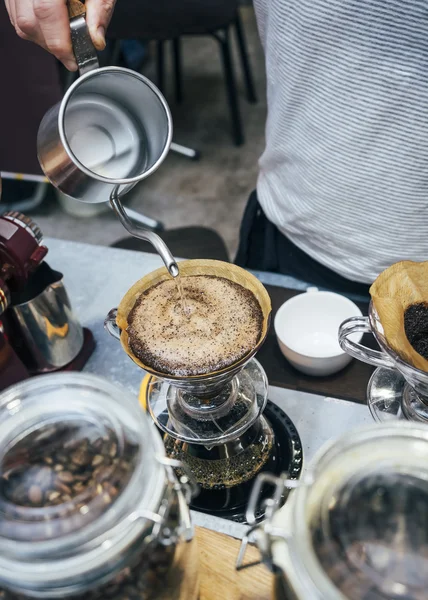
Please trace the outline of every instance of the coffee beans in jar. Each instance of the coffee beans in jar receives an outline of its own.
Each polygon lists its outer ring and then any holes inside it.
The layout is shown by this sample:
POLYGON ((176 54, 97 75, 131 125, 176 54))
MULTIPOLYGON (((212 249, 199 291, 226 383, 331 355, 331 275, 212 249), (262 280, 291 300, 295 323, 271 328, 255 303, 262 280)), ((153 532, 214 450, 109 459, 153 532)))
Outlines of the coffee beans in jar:
MULTIPOLYGON (((175 546, 166 547, 156 543, 147 547, 138 557, 132 566, 127 566, 106 584, 93 590, 88 590, 81 594, 69 596, 73 600, 99 600, 108 598, 112 600, 145 600, 158 599, 164 596, 164 587, 172 584, 166 584, 165 576, 179 580, 180 571, 178 567, 174 570, 173 564, 174 560, 175 546)), ((0 600, 28 600, 29 596, 5 590, 0 590, 0 600)), ((56 596, 57 600, 65 596, 56 596)))
POLYGON ((34 526, 33 539, 49 539, 79 528, 105 511, 127 485, 138 457, 138 447, 128 439, 119 440, 113 429, 106 429, 101 437, 97 426, 85 423, 70 422, 66 425, 58 424, 43 427, 25 437, 6 453, 3 459, 0 483, 0 499, 4 517, 0 523, 0 534, 5 536, 12 527, 15 535, 19 534, 19 521, 29 519, 34 526), (45 509, 41 521, 31 514, 31 509, 45 509))
POLYGON ((33 597, 58 599, 67 597, 77 600, 95 600, 107 598, 114 600, 154 600, 175 597, 171 589, 178 590, 176 598, 188 598, 181 591, 186 574, 186 559, 193 551, 190 544, 182 543, 182 511, 188 511, 184 497, 170 467, 165 466, 162 440, 134 399, 122 390, 92 376, 77 374, 64 374, 35 379, 20 385, 6 398, 0 397, 0 598, 7 600, 25 600, 33 597), (20 398, 18 420, 6 408, 15 402, 20 398))

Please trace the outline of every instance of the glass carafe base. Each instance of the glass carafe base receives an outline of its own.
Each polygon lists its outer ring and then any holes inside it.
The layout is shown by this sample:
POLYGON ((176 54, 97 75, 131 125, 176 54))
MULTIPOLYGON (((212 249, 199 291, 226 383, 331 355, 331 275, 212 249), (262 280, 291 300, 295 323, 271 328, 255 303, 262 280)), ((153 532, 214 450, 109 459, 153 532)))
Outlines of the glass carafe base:
POLYGON ((399 371, 385 368, 377 368, 373 374, 368 385, 367 395, 369 408, 374 420, 378 422, 387 422, 393 420, 403 420, 423 422, 428 423, 428 404, 422 401, 416 392, 406 381, 399 371))
MULTIPOLYGON (((209 488, 201 486, 200 493, 191 501, 191 507, 195 510, 240 523, 246 523, 246 510, 250 494, 257 474, 263 472, 279 475, 286 472, 289 479, 299 479, 303 463, 303 453, 302 444, 298 433, 293 423, 283 410, 268 400, 264 414, 259 419, 259 432, 266 443, 271 438, 273 442, 273 447, 269 449, 269 455, 266 462, 255 472, 249 473, 249 477, 236 485, 228 486, 219 484, 209 488)), ((185 461, 195 477, 201 482, 197 472, 193 471, 194 458, 200 463, 204 461, 198 461, 197 455, 204 449, 199 446, 194 446, 175 441, 175 450, 179 450, 179 455, 171 454, 170 449, 174 444, 174 440, 168 436, 164 436, 164 441, 168 454, 173 458, 180 458, 185 461)), ((261 501, 256 516, 258 520, 264 517, 266 507, 261 501)), ((207 458, 217 452, 222 455, 222 447, 218 447, 205 454, 207 458)), ((268 485, 262 492, 261 500, 269 495, 271 489, 268 485)), ((222 479, 227 472, 227 459, 223 467, 222 479)), ((206 459, 207 473, 213 473, 206 459)), ((247 449, 256 449, 257 444, 251 444, 247 449)), ((222 461, 214 460, 212 466, 216 466, 222 461)), ((239 455, 234 458, 239 460, 239 455)), ((246 454, 244 449, 242 456, 246 454)))

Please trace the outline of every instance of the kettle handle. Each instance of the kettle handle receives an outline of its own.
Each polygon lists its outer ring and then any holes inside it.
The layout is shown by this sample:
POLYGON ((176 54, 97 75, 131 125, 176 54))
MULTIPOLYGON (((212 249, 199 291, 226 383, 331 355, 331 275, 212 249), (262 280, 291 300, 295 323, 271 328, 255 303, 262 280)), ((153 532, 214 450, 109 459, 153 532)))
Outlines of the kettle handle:
POLYGON ((99 67, 99 63, 97 53, 90 36, 85 18, 86 12, 86 6, 79 0, 67 0, 68 13, 70 21, 71 37, 73 50, 79 70, 79 74, 83 75, 88 72, 99 67))

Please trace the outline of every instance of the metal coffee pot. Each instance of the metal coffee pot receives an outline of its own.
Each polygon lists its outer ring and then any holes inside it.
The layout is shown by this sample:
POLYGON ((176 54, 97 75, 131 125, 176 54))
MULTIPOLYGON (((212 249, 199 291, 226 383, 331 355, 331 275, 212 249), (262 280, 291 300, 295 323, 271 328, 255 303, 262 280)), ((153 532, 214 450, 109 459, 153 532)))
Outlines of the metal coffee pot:
POLYGON ((73 313, 66 289, 63 284, 63 278, 62 274, 52 269, 44 261, 38 269, 36 275, 31 278, 26 290, 20 294, 16 294, 10 306, 8 323, 13 331, 11 338, 22 345, 23 351, 29 358, 31 370, 35 372, 47 372, 62 368, 71 362, 81 350, 84 340, 83 329, 73 313))
POLYGON ((47 112, 40 125, 37 140, 37 147, 39 162, 46 176, 55 187, 65 194, 85 203, 98 203, 110 200, 110 204, 126 229, 134 236, 148 241, 153 244, 173 277, 179 273, 174 259, 166 246, 158 235, 133 225, 122 206, 120 198, 139 182, 146 178, 158 168, 168 153, 172 137, 172 118, 166 101, 155 85, 142 75, 131 70, 117 67, 99 68, 98 58, 87 28, 85 17, 85 6, 78 0, 67 0, 73 48, 79 70, 80 76, 69 88, 62 101, 47 112))

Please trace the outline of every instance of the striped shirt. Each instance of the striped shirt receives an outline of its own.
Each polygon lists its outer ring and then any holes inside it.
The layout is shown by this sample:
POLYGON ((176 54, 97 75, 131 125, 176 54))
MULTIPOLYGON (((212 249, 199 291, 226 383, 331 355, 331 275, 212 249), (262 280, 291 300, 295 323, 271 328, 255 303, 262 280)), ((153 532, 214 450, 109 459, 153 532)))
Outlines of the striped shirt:
POLYGON ((265 150, 260 160, 260 173, 257 187, 259 200, 268 218, 296 245, 323 265, 354 281, 369 283, 390 264, 403 259, 428 260, 428 0, 255 0, 259 29, 266 56, 268 111, 265 150))

